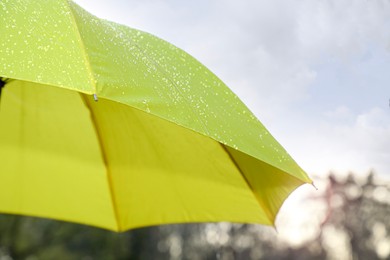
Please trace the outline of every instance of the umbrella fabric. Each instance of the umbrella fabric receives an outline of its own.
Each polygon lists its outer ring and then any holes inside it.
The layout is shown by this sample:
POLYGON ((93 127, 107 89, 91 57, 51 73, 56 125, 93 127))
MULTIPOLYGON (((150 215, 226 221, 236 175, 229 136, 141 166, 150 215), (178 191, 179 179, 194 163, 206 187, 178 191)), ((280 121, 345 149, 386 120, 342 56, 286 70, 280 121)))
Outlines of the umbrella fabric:
POLYGON ((0 76, 5 84, 0 93, 0 212, 37 216, 87 224, 117 231, 138 227, 171 223, 226 221, 273 225, 277 213, 283 202, 292 191, 302 184, 312 182, 306 174, 239 99, 212 73, 194 58, 178 48, 150 34, 97 18, 70 1, 41 0, 37 1, 2 1, 0 19, 0 76))

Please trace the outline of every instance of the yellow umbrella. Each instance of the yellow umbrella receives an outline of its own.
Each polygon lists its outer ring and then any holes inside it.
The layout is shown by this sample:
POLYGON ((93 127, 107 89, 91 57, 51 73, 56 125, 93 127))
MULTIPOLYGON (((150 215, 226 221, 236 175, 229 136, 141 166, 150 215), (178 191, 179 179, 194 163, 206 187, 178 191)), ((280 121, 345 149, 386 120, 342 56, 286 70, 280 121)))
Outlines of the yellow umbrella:
POLYGON ((24 1, 1 1, 0 26, 0 76, 3 83, 0 104, 0 212, 44 217, 87 224, 117 231, 138 227, 171 223, 229 221, 272 225, 282 203, 293 190, 304 183, 311 183, 310 179, 237 97, 211 72, 187 53, 150 34, 97 18, 69 0, 54 0, 24 1))

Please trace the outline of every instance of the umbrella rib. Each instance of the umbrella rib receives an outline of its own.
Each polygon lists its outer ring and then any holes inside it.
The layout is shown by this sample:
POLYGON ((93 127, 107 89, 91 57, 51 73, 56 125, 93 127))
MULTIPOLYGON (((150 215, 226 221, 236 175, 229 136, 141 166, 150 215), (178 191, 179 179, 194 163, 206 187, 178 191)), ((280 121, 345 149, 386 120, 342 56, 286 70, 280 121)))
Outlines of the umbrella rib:
POLYGON ((94 127, 101 153, 104 164, 106 166, 106 170, 107 180, 109 188, 110 196, 114 214, 117 226, 117 230, 120 231, 121 229, 121 225, 120 225, 118 209, 116 201, 115 194, 113 189, 113 185, 108 165, 108 161, 107 156, 104 149, 104 144, 101 133, 100 133, 95 115, 90 105, 86 95, 81 93, 80 94, 80 95, 86 106, 90 112, 91 118, 92 123, 94 127))
POLYGON ((241 174, 242 177, 249 188, 252 192, 256 200, 259 204, 259 205, 264 211, 265 212, 267 217, 271 224, 272 223, 274 226, 274 221, 272 215, 269 211, 265 205, 258 200, 253 188, 249 181, 245 175, 243 171, 234 158, 227 149, 224 144, 218 142, 222 148, 227 154, 233 163, 241 174))
POLYGON ((82 51, 84 63, 88 72, 88 76, 91 82, 93 89, 94 94, 98 93, 97 92, 96 79, 95 79, 91 64, 89 58, 88 54, 87 54, 85 46, 78 26, 74 15, 71 7, 70 6, 70 0, 66 0, 67 5, 71 17, 71 21, 74 26, 78 40, 81 51, 82 51))

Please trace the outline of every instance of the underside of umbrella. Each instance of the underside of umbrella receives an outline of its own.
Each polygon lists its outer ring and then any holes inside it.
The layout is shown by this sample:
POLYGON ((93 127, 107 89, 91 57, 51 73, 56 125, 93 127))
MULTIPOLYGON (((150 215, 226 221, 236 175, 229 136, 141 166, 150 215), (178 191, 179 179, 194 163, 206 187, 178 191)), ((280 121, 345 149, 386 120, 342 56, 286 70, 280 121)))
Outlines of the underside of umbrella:
POLYGON ((152 35, 96 18, 69 1, 42 0, 38 1, 11 1, 2 8, 0 34, 6 36, 0 44, 0 75, 6 83, 1 92, 0 111, 0 212, 46 217, 87 224, 117 231, 138 227, 171 223, 224 221, 272 224, 281 205, 288 195, 301 184, 312 182, 306 174, 235 95, 210 71, 185 52, 152 35), (97 103, 90 94, 98 96, 97 103))
POLYGON ((97 102, 90 96, 71 91, 38 84, 14 80, 5 86, 1 99, 1 106, 0 151, 0 175, 2 186, 0 190, 0 207, 3 212, 40 216, 84 223, 119 231, 137 227, 170 223, 220 221, 242 222, 272 224, 276 212, 285 196, 301 182, 291 177, 285 180, 285 174, 256 159, 221 144, 210 138, 144 112, 113 101, 101 99, 97 102))

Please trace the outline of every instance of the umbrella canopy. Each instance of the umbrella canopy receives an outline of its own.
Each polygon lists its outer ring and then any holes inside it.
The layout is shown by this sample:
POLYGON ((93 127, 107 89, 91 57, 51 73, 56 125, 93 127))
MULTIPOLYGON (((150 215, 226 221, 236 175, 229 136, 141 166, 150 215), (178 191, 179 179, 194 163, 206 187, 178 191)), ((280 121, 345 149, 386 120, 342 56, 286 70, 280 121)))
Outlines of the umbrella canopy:
POLYGON ((239 99, 212 73, 194 58, 178 48, 150 34, 97 18, 69 0, 44 0, 34 1, 0 1, 0 35, 0 76, 3 84, 0 103, 0 212, 44 217, 87 224, 117 231, 138 227, 171 223, 229 221, 272 225, 278 211, 286 197, 300 185, 312 181, 239 99))

